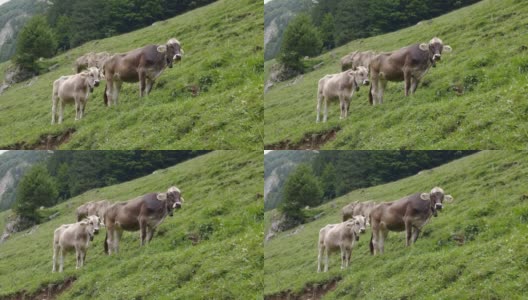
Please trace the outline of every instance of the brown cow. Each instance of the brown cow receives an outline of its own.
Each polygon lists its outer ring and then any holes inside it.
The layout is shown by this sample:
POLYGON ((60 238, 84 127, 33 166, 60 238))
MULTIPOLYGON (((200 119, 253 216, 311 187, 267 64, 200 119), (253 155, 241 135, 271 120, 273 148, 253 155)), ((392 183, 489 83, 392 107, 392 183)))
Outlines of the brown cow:
POLYGON ((101 224, 104 224, 104 214, 107 208, 111 205, 110 201, 106 200, 102 200, 95 202, 91 201, 84 204, 78 207, 76 212, 77 214, 77 221, 79 221, 86 217, 91 215, 95 215, 99 217, 101 224))
POLYGON ((110 106, 112 101, 117 106, 118 95, 123 82, 140 82, 140 97, 148 95, 155 81, 166 67, 172 68, 174 60, 180 61, 182 57, 183 51, 178 40, 174 39, 170 39, 166 45, 150 45, 127 52, 128 53, 114 55, 107 60, 104 65, 104 73, 107 83, 105 88, 104 99, 104 104, 110 106))
POLYGON ((98 225, 100 219, 96 216, 90 216, 81 221, 73 224, 68 224, 62 225, 54 231, 53 250, 54 248, 53 257, 53 265, 52 272, 56 272, 56 263, 57 255, 60 255, 60 261, 59 272, 63 272, 64 258, 65 253, 75 250, 77 263, 76 269, 78 269, 84 265, 87 249, 95 234, 97 234, 99 229, 98 225))
POLYGON ((353 95, 354 91, 358 91, 361 84, 365 85, 369 85, 368 73, 368 69, 360 66, 358 68, 331 75, 327 75, 319 80, 318 86, 317 113, 316 122, 320 122, 320 110, 321 102, 324 98, 324 113, 323 122, 327 122, 327 109, 328 101, 337 98, 339 99, 341 111, 340 119, 346 118, 348 114, 348 109, 350 104, 350 100, 353 95))
POLYGON ((63 119, 63 110, 65 104, 74 102, 76 113, 75 121, 79 120, 83 117, 86 104, 89 96, 93 89, 99 85, 99 71, 95 66, 78 74, 67 76, 63 76, 53 82, 52 104, 52 119, 51 124, 55 124, 57 102, 60 102, 58 123, 61 124, 63 119))
POLYGON ((371 201, 359 202, 355 202, 351 203, 342 208, 342 220, 343 222, 355 216, 362 215, 365 219, 365 226, 369 226, 370 222, 369 221, 370 212, 377 203, 371 201))
POLYGON ((75 63, 75 67, 76 73, 79 73, 85 69, 87 69, 91 67, 96 67, 102 72, 104 64, 106 61, 110 56, 111 55, 107 52, 102 52, 98 53, 90 52, 78 58, 75 63))
POLYGON ((135 231, 140 230, 140 238, 142 246, 151 240, 157 226, 164 220, 167 215, 173 216, 173 210, 181 208, 182 203, 184 200, 179 189, 175 187, 170 187, 166 193, 150 193, 125 202, 116 203, 107 208, 105 215, 105 223, 107 230, 104 246, 105 253, 110 254, 113 252, 117 253, 120 239, 123 231, 135 231))
POLYGON ((367 51, 361 52, 355 51, 341 58, 340 63, 341 61, 341 67, 342 71, 347 71, 345 70, 356 68, 360 66, 366 67, 368 70, 370 62, 372 59, 376 54, 374 51, 367 51))
POLYGON ((372 105, 383 103, 383 94, 386 87, 387 81, 405 81, 405 95, 414 94, 415 91, 420 81, 430 68, 436 66, 436 62, 440 60, 442 52, 451 52, 452 48, 448 45, 444 45, 440 39, 435 37, 427 44, 417 44, 405 47, 393 52, 380 54, 374 57, 370 64, 370 71, 372 84, 369 95, 369 100, 372 105))
POLYGON ((370 244, 370 249, 372 254, 378 253, 383 254, 384 250, 384 243, 389 231, 406 231, 406 245, 409 246, 416 241, 422 228, 429 220, 431 216, 437 216, 437 211, 443 209, 442 201, 450 202, 454 200, 451 195, 444 195, 444 191, 440 187, 435 187, 428 193, 417 193, 392 202, 382 203, 374 207, 370 214, 372 233, 370 244))
POLYGON ((360 233, 364 233, 366 229, 362 226, 365 222, 363 216, 357 216, 347 221, 337 224, 331 224, 327 225, 320 230, 319 234, 318 251, 319 249, 318 258, 318 267, 317 272, 321 272, 321 263, 322 255, 325 255, 325 263, 324 272, 328 272, 328 263, 329 255, 339 249, 341 250, 341 270, 349 266, 351 253, 356 241, 358 241, 360 233))

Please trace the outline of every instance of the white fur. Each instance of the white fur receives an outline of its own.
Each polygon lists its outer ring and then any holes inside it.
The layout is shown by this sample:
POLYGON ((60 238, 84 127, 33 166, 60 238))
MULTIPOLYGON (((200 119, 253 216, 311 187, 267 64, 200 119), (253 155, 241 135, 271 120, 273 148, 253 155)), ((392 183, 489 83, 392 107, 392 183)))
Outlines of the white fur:
POLYGON ((165 53, 167 49, 166 45, 161 45, 157 47, 157 51, 161 53, 165 53))

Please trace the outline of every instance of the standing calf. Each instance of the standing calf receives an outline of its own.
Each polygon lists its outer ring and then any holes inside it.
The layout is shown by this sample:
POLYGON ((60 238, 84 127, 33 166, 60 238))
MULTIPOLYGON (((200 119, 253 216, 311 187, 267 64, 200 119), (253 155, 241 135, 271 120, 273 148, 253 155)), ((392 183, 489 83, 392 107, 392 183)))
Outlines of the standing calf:
POLYGON ((318 86, 317 113, 316 123, 320 121, 320 110, 321 102, 324 98, 324 115, 323 122, 327 122, 327 109, 328 101, 338 98, 340 102, 341 114, 340 119, 346 118, 348 114, 348 109, 350 104, 350 100, 353 95, 354 91, 358 91, 361 84, 365 85, 369 84, 367 68, 360 66, 360 67, 342 72, 337 74, 327 75, 319 80, 318 86))
POLYGON ((89 96, 93 89, 99 85, 99 70, 95 66, 78 74, 67 76, 63 76, 53 82, 52 106, 52 119, 51 124, 55 124, 57 102, 60 102, 58 123, 61 124, 63 119, 63 113, 64 105, 68 103, 74 103, 75 105, 76 115, 75 120, 79 120, 83 117, 86 104, 89 96))
POLYGON ((341 249, 341 270, 349 266, 352 248, 359 239, 359 234, 365 232, 364 219, 362 216, 357 216, 347 221, 337 224, 331 224, 327 225, 320 230, 319 234, 318 251, 319 249, 318 260, 318 272, 321 272, 321 260, 323 255, 325 255, 325 263, 324 272, 328 272, 329 254, 341 249))
POLYGON ((53 247, 54 251, 53 256, 53 265, 52 272, 56 272, 56 263, 57 255, 60 255, 60 263, 59 272, 63 272, 64 257, 65 253, 75 250, 77 263, 76 269, 80 268, 84 265, 87 249, 95 234, 97 234, 99 229, 99 218, 96 216, 90 216, 80 222, 62 225, 54 231, 54 236, 53 247))

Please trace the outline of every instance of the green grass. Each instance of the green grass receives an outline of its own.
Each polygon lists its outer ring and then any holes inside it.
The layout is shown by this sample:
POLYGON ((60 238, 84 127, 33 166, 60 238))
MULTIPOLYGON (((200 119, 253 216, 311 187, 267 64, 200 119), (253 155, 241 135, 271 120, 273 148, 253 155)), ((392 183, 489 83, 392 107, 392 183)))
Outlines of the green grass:
MULTIPOLYGON (((497 151, 484 151, 436 168, 432 172, 414 176, 395 182, 353 192, 316 208, 326 212, 322 218, 305 225, 297 235, 288 236, 289 232, 280 233, 276 238, 269 241, 264 245, 265 259, 264 266, 265 296, 288 290, 299 292, 306 286, 325 283, 334 278, 342 278, 335 290, 328 293, 323 299, 522 299, 528 292, 528 248, 528 191, 525 181, 528 171, 528 157, 525 152, 497 151), (385 244, 385 254, 381 256, 371 256, 369 251, 370 229, 360 239, 359 243, 352 253, 351 268, 341 271, 339 254, 331 256, 329 273, 316 273, 318 230, 327 224, 340 222, 340 209, 349 202, 370 200, 381 201, 392 201, 416 192, 428 191, 437 184, 454 197, 454 202, 446 204, 443 211, 426 225, 415 245, 405 248, 405 233, 391 232, 385 244), (464 245, 459 245, 452 237, 456 235, 463 235, 466 239, 464 245)), ((265 212, 265 219, 269 219, 272 212, 265 212)))
MULTIPOLYGON (((121 184, 89 191, 50 209, 57 209, 62 213, 59 217, 41 225, 36 232, 29 236, 19 233, 0 246, 0 297, 24 290, 32 293, 52 282, 61 282, 70 275, 77 278, 72 287, 58 298, 65 299, 262 299, 263 287, 263 222, 262 187, 263 165, 261 152, 225 151, 216 151, 142 178, 121 184), (76 271, 74 254, 65 256, 65 273, 51 273, 53 232, 59 225, 75 222, 75 210, 81 203, 92 200, 107 199, 114 201, 126 200, 149 192, 166 190, 170 185, 178 185, 186 201, 181 210, 176 211, 173 217, 167 217, 159 227, 156 234, 149 245, 139 248, 139 232, 124 232, 119 255, 106 256, 103 252, 104 230, 96 236, 88 251, 86 264, 83 269, 76 271), (194 246, 189 235, 199 236, 202 240, 194 246)), ((3 212, 0 216, 2 220, 9 212, 3 212)))
POLYGON ((283 141, 289 141, 293 144, 300 142, 306 135, 323 132, 336 127, 341 129, 334 140, 324 145, 322 149, 528 149, 528 125, 526 121, 528 84, 528 49, 525 37, 528 32, 528 6, 525 1, 511 0, 486 0, 435 19, 432 23, 408 28, 392 33, 355 41, 313 59, 324 61, 324 65, 315 71, 305 74, 303 79, 295 85, 289 86, 290 81, 275 85, 265 96, 265 145, 270 145, 283 141), (388 84, 383 105, 373 107, 368 104, 368 87, 364 87, 352 98, 349 118, 339 121, 339 108, 336 102, 329 106, 329 121, 325 124, 315 124, 317 81, 326 74, 340 72, 339 59, 346 54, 355 50, 392 51, 411 44, 428 41, 435 36, 439 37, 453 48, 453 53, 444 53, 442 61, 425 76, 414 96, 404 97, 403 82, 388 84), (455 86, 464 87, 464 93, 460 95, 454 90, 455 86))
MULTIPOLYGON (((27 87, 25 82, 10 87, 0 98, 0 148, 20 142, 35 143, 42 135, 57 134, 73 127, 77 130, 69 142, 60 147, 64 149, 261 149, 263 138, 263 49, 262 44, 263 2, 254 0, 222 0, 141 30, 110 38, 90 42, 49 60, 60 65, 57 70, 41 75, 32 86, 27 87), (145 98, 139 98, 139 84, 123 84, 118 107, 107 108, 103 104, 104 81, 92 94, 86 108, 87 115, 83 120, 75 122, 73 105, 66 108, 62 125, 51 125, 51 98, 53 81, 63 75, 73 73, 73 63, 77 57, 92 51, 125 52, 145 45, 165 43, 171 36, 179 39, 185 52, 183 59, 171 69, 167 68, 158 79, 150 95, 145 98), (200 86, 200 95, 192 96, 189 86, 200 86)), ((0 71, 7 67, 5 63, 0 65, 0 71)))

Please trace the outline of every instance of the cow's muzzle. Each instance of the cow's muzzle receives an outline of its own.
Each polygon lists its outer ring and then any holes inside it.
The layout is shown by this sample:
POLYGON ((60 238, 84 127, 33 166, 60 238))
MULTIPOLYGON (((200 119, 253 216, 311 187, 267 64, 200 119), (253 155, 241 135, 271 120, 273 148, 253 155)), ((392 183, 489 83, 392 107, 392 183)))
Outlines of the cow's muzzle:
POLYGON ((97 87, 98 87, 100 82, 99 81, 95 81, 94 86, 97 87))
POLYGON ((363 81, 363 85, 369 85, 370 83, 371 82, 367 79, 363 81))
POLYGON ((441 59, 441 55, 439 54, 434 54, 433 57, 433 61, 440 61, 441 59))
POLYGON ((173 60, 180 61, 181 61, 182 57, 181 54, 176 54, 175 56, 174 54, 173 60))
POLYGON ((435 209, 438 210, 442 210, 443 206, 441 203, 436 203, 435 205, 435 209))
POLYGON ((358 231, 362 234, 365 233, 365 228, 362 228, 358 231))
POLYGON ((177 202, 175 204, 174 202, 173 208, 176 209, 180 209, 181 207, 181 203, 177 202))
POLYGON ((99 233, 99 229, 95 229, 94 232, 95 236, 96 235, 99 233))

